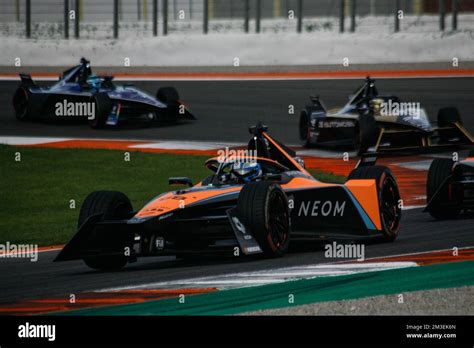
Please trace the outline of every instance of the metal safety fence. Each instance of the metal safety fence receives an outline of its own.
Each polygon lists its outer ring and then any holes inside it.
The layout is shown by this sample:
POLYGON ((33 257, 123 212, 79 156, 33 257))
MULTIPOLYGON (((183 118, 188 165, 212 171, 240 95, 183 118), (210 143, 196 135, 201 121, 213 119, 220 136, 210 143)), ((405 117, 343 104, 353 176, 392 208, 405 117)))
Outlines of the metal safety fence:
POLYGON ((103 38, 120 38, 125 35, 134 37, 153 36, 164 36, 176 33, 214 33, 239 32, 252 33, 275 32, 312 32, 316 33, 324 31, 351 32, 377 32, 383 30, 391 32, 423 32, 467 30, 474 30, 474 0, 33 0, 0 0, 0 36, 7 36, 50 39, 55 38, 86 38, 90 39, 103 38))

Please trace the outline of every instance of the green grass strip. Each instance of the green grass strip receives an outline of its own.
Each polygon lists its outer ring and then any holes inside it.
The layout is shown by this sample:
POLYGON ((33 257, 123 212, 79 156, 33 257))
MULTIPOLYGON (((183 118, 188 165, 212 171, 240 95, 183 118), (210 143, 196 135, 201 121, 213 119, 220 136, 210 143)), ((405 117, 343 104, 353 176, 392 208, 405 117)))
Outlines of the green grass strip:
POLYGON ((33 243, 41 245, 52 245, 66 243, 76 231, 78 215, 82 202, 90 192, 98 190, 111 190, 124 192, 130 199, 135 209, 139 209, 148 201, 160 193, 174 189, 168 185, 168 178, 172 176, 189 176, 195 183, 210 173, 204 166, 205 156, 161 154, 153 154, 135 151, 130 151, 131 157, 129 162, 124 160, 124 151, 114 150, 58 149, 14 147, 10 146, 0 146, 0 162, 2 166, 0 173, 0 242, 9 241, 13 243, 33 243), (16 151, 21 153, 21 162, 14 161, 16 151), (71 199, 75 200, 75 209, 70 208, 71 199))
POLYGON ((125 305, 80 310, 61 313, 68 315, 227 315, 259 310, 279 308, 328 301, 337 301, 389 294, 396 294, 413 291, 474 285, 474 261, 467 261, 383 271, 361 273, 352 275, 316 278, 262 286, 239 289, 227 290, 185 297, 185 304, 178 303, 178 298, 168 299, 125 305), (294 304, 288 304, 289 294, 294 294, 294 304))

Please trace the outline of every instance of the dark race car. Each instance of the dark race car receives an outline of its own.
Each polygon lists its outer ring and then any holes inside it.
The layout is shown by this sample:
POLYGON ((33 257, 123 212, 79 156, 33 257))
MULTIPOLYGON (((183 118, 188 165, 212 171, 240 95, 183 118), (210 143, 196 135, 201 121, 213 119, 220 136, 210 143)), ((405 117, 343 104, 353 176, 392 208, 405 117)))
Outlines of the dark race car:
POLYGON ((474 208, 474 152, 471 156, 462 161, 456 162, 451 159, 440 158, 434 159, 430 166, 428 174, 426 191, 427 193, 427 204, 425 211, 435 218, 440 219, 456 218, 462 211, 472 211, 474 208))
POLYGON ((57 83, 49 87, 38 86, 32 79, 30 75, 20 74, 21 84, 16 91, 13 98, 13 105, 17 119, 23 121, 44 118, 58 117, 63 119, 69 117, 87 119, 92 128, 101 128, 107 125, 116 126, 122 119, 144 117, 151 121, 176 121, 182 119, 196 119, 180 100, 179 95, 174 87, 163 87, 159 89, 154 97, 130 85, 117 86, 112 82, 113 76, 97 76, 92 73, 90 62, 82 58, 80 64, 64 72, 57 83))
POLYGON ((133 211, 131 202, 123 193, 111 191, 92 192, 83 202, 80 212, 77 232, 57 257, 56 261, 83 259, 88 266, 97 269, 118 269, 142 256, 175 255, 179 257, 198 256, 203 254, 228 252, 234 255, 262 254, 270 257, 281 256, 287 252, 290 243, 308 243, 326 238, 340 239, 373 236, 377 236, 386 241, 394 241, 399 233, 401 214, 399 193, 396 181, 388 168, 374 165, 374 159, 361 161, 351 173, 345 184, 324 183, 317 180, 306 171, 301 160, 293 151, 270 136, 265 125, 250 127, 252 137, 243 155, 233 154, 206 160, 206 166, 211 172, 209 176, 194 186, 187 177, 169 178, 170 183, 190 186, 158 195, 138 211, 133 211))
POLYGON ((350 97, 348 103, 341 108, 328 110, 318 97, 311 97, 312 104, 307 106, 301 111, 299 123, 299 133, 302 143, 306 148, 313 145, 330 147, 343 146, 349 146, 357 149, 362 153, 373 146, 377 152, 392 151, 408 151, 474 144, 474 137, 463 127, 458 110, 453 107, 441 108, 438 113, 437 125, 433 125, 429 120, 425 110, 421 108, 419 103, 403 102, 398 97, 390 95, 380 95, 375 85, 375 80, 367 77, 364 84, 350 97))

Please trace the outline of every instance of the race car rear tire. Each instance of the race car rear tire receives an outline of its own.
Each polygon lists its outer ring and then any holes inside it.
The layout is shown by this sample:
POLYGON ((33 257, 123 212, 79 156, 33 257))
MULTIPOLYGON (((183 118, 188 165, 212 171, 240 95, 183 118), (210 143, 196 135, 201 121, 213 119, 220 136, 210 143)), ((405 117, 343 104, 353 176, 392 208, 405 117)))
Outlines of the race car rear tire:
POLYGON ((401 209, 399 205, 400 197, 397 183, 389 168, 382 166, 367 166, 354 169, 349 175, 348 180, 359 179, 375 179, 376 181, 380 213, 383 237, 387 241, 392 242, 397 238, 400 227, 401 213, 401 209))
POLYGON ((359 154, 367 152, 368 149, 373 146, 376 145, 377 137, 379 133, 376 121, 372 113, 367 113, 359 115, 359 137, 358 141, 359 151, 358 149, 359 154))
POLYGON ((28 88, 22 85, 16 91, 13 97, 12 101, 15 112, 15 115, 18 120, 23 121, 31 120, 33 116, 33 110, 35 109, 32 103, 31 93, 28 88))
MULTIPOLYGON (((426 187, 427 199, 428 204, 432 199, 434 195, 440 187, 451 174, 454 163, 454 161, 450 159, 443 159, 437 158, 431 163, 428 174, 426 187)), ((456 207, 443 207, 433 202, 429 211, 431 216, 437 219, 452 219, 458 216, 461 209, 456 207)), ((439 201, 449 202, 449 191, 448 187, 444 187, 438 194, 439 201)))
MULTIPOLYGON (((84 201, 81 207, 78 222, 78 229, 91 216, 103 213, 102 220, 120 220, 126 218, 128 214, 133 210, 131 202, 125 194, 115 191, 96 191, 89 194, 84 201)), ((103 256, 99 255, 97 256, 84 258, 85 264, 91 268, 102 270, 117 270, 123 268, 129 260, 125 255, 103 256)))
POLYGON ((174 120, 179 116, 180 98, 178 92, 174 87, 161 87, 157 92, 156 98, 160 101, 167 105, 166 115, 166 119, 170 120, 174 120))
POLYGON ((450 126, 457 122, 462 123, 461 119, 460 114, 457 108, 453 107, 447 107, 445 108, 441 108, 438 112, 437 120, 438 122, 438 126, 441 127, 445 127, 450 126))
POLYGON ((266 181, 248 183, 242 189, 239 196, 237 207, 238 212, 243 221, 244 225, 248 228, 259 244, 265 256, 272 257, 279 257, 284 255, 288 249, 290 238, 290 217, 287 196, 277 183, 266 181))
POLYGON ((103 128, 105 125, 108 117, 112 109, 112 102, 109 97, 107 93, 95 93, 91 98, 91 102, 95 103, 95 115, 94 119, 88 121, 91 128, 98 129, 103 128))
POLYGON ((180 99, 178 91, 173 87, 161 87, 157 92, 156 98, 160 101, 166 104, 176 105, 178 104, 180 99))

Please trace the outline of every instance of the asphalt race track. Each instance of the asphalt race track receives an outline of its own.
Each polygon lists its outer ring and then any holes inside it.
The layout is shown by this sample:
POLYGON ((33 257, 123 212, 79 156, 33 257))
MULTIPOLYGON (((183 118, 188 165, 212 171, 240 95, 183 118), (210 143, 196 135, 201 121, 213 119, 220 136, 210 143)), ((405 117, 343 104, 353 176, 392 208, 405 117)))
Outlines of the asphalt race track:
MULTIPOLYGON (((52 263, 57 251, 41 253, 37 262, 31 262, 26 259, 3 259, 0 263, 0 304, 25 299, 74 294, 82 292, 114 287, 145 284, 152 282, 176 280, 246 271, 254 271, 285 267, 339 261, 324 258, 323 246, 318 246, 315 251, 294 252, 277 259, 244 258, 238 259, 209 259, 201 263, 192 264, 169 257, 142 258, 136 263, 130 264, 121 272, 100 272, 91 270, 80 261, 52 263)), ((402 223, 399 238, 393 243, 370 242, 365 249, 366 258, 376 257, 469 246, 474 245, 471 220, 465 217, 449 221, 435 221, 428 214, 422 213, 420 209, 403 211, 402 223)))
MULTIPOLYGON (((158 127, 141 124, 111 129, 93 130, 86 124, 47 122, 22 123, 15 119, 10 101, 18 82, 0 81, 0 136, 47 136, 85 138, 110 138, 164 140, 192 140, 245 142, 248 138, 246 127, 260 120, 268 124, 273 135, 287 144, 298 144, 297 128, 299 109, 307 102, 310 94, 319 94, 328 107, 337 106, 346 102, 348 96, 361 84, 361 80, 306 80, 300 81, 218 81, 139 82, 135 86, 154 94, 159 86, 174 85, 179 91, 182 99, 198 117, 198 121, 158 127), (288 115, 289 104, 295 105, 295 115, 288 115)), ((57 251, 39 253, 39 262, 31 262, 27 259, 2 259, 0 263, 0 303, 51 296, 65 295, 114 287, 247 271, 253 271, 334 261, 324 258, 324 252, 321 246, 314 251, 295 252, 278 259, 266 259, 254 258, 206 260, 202 263, 192 264, 171 257, 163 258, 156 257, 140 259, 137 263, 128 265, 123 271, 106 273, 91 270, 80 261, 52 263, 57 251)), ((465 218, 449 221, 436 221, 419 209, 403 211, 400 237, 393 243, 370 243, 366 249, 366 258, 469 246, 474 245, 471 220, 465 218)), ((420 102, 434 120, 439 107, 456 106, 460 110, 465 126, 474 133, 474 78, 433 78, 429 79, 378 79, 379 93, 398 95, 403 101, 420 102)))
MULTIPOLYGON (((98 130, 90 129, 88 125, 75 122, 33 122, 24 123, 16 120, 11 103, 11 99, 18 83, 11 81, 0 81, 0 135, 15 135, 96 138, 111 138, 161 140, 192 140, 238 142, 245 142, 249 139, 246 128, 260 120, 269 125, 272 135, 288 144, 299 144, 297 127, 300 109, 309 102, 309 95, 319 95, 328 108, 342 105, 347 101, 348 95, 361 85, 362 80, 311 80, 276 81, 177 81, 135 82, 135 86, 154 95, 159 87, 172 85, 177 88, 183 101, 199 119, 195 122, 186 122, 176 125, 157 126, 144 122, 125 125, 121 127, 98 130), (289 115, 287 109, 290 104, 295 106, 295 115, 289 115)), ((397 95, 405 102, 420 102, 422 107, 426 108, 431 119, 436 120, 438 108, 449 106, 455 106, 459 109, 465 125, 470 131, 474 133, 474 78, 430 78, 428 79, 377 79, 377 86, 380 93, 397 95)))

